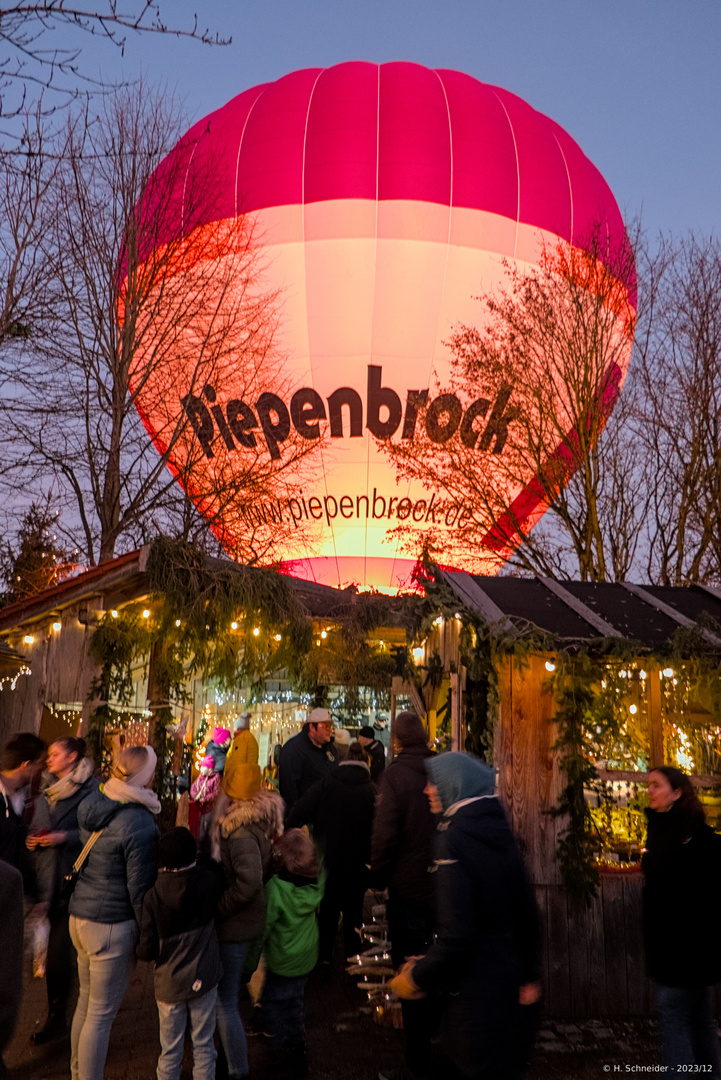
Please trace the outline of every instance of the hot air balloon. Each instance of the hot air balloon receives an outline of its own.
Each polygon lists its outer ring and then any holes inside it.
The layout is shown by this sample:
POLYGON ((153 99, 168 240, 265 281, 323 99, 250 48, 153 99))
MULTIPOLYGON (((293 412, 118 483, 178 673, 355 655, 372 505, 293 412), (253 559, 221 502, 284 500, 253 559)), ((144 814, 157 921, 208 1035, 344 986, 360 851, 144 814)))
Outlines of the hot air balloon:
MULTIPOLYGON (((184 481, 201 509, 205 474, 221 466, 242 469, 247 448, 281 464, 288 439, 302 439, 314 450, 300 465, 300 485, 293 496, 249 503, 240 496, 214 515, 213 527, 232 551, 234 534, 247 527, 284 523, 282 558, 291 572, 330 584, 394 588, 408 579, 413 562, 393 531, 400 522, 417 529, 419 538, 434 520, 434 492, 399 477, 383 449, 384 440, 413 439, 421 407, 434 424, 434 398, 448 375, 450 328, 478 319, 478 296, 497 288, 507 266, 537 266, 545 244, 579 245, 601 226, 611 264, 614 252, 628 244, 618 206, 599 172, 558 125, 511 93, 455 71, 428 69, 417 64, 349 62, 324 69, 305 69, 245 91, 192 127, 171 156, 178 165, 172 195, 174 229, 193 237, 192 258, 203 259, 203 230, 220 221, 250 220, 263 252, 263 286, 281 297, 277 341, 287 378, 281 390, 260 372, 252 392, 235 386, 232 364, 208 391, 190 386, 181 364, 160 391, 150 376, 137 401, 144 422, 154 440, 184 409, 190 422, 169 463, 180 478, 192 445, 196 482, 184 481), (213 198, 188 213, 186 193, 199 173, 213 176, 213 198)), ((454 433, 471 430, 473 402, 457 402, 454 433)), ((482 572, 487 565, 481 545, 460 560, 464 568, 482 572)), ((634 282, 621 283, 630 304, 635 305, 634 282)))

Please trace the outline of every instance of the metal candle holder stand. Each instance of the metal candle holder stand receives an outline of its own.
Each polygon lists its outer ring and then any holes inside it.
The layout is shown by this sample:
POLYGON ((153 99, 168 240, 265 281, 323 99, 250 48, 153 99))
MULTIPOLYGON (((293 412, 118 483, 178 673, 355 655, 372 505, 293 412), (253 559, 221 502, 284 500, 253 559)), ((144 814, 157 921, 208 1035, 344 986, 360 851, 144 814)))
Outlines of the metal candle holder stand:
POLYGON ((375 1023, 402 1029, 402 1017, 399 998, 388 988, 388 981, 395 974, 390 958, 390 943, 387 935, 388 929, 385 904, 373 905, 371 910, 372 922, 361 926, 360 933, 362 940, 369 943, 370 947, 353 957, 349 958, 348 974, 358 979, 359 988, 366 992, 369 1003, 373 1008, 375 1023))

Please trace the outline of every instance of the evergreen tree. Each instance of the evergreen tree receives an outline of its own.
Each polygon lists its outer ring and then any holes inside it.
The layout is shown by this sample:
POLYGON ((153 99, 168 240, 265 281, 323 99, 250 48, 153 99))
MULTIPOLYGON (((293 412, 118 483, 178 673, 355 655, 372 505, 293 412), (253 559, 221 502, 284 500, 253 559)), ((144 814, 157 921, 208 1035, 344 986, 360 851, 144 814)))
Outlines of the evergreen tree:
POLYGON ((18 532, 15 545, 5 541, 0 555, 2 574, 7 590, 2 595, 2 603, 7 604, 32 596, 56 584, 67 561, 67 553, 58 544, 54 529, 57 515, 46 506, 34 502, 28 510, 18 532))

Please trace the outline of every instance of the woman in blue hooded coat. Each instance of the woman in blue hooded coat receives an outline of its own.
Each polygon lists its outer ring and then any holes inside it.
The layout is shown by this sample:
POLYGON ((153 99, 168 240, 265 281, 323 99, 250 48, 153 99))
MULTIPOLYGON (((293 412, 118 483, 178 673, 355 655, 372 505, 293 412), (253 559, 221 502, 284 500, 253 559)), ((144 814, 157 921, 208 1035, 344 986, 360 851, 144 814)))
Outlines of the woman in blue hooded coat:
POLYGON ((440 1015, 439 1040, 444 1059, 443 1077, 470 1080, 511 1080, 522 1075, 529 1048, 528 1019, 523 1009, 539 998, 538 973, 540 937, 538 911, 512 831, 495 792, 495 771, 469 755, 449 752, 426 760, 429 781, 426 790, 433 812, 440 815, 436 837, 435 879, 438 922, 436 940, 424 958, 407 963, 390 985, 402 997, 434 995, 440 1015))

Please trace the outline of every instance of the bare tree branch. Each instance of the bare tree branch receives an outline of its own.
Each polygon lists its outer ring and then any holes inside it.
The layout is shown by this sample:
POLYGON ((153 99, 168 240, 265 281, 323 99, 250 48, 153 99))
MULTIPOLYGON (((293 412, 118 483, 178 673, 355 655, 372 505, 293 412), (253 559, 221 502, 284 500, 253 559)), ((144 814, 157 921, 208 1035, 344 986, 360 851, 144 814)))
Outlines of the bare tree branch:
POLYGON ((213 172, 189 167, 196 149, 191 139, 175 143, 183 124, 173 103, 140 85, 103 100, 98 115, 87 110, 68 121, 53 190, 52 228, 43 235, 43 250, 51 271, 42 318, 24 345, 24 362, 14 373, 7 415, 12 441, 7 451, 16 485, 40 484, 66 506, 63 521, 90 564, 111 558, 121 543, 132 543, 158 527, 175 534, 194 526, 180 482, 226 547, 247 561, 272 557, 293 522, 249 522, 243 506, 257 499, 289 498, 296 491, 295 466, 318 446, 290 430, 276 461, 262 442, 242 431, 235 442, 226 425, 206 438, 197 420, 229 386, 239 409, 245 396, 254 402, 262 389, 271 385, 282 395, 293 392, 275 341, 280 297, 262 287, 263 265, 252 219, 215 213, 217 186, 213 172))
POLYGON ((638 432, 654 462, 653 513, 649 525, 650 539, 647 575, 663 584, 679 585, 687 583, 721 581, 721 245, 717 239, 700 240, 692 235, 675 245, 668 241, 661 245, 657 262, 657 297, 655 318, 644 349, 640 374, 643 386, 641 421, 638 432))
POLYGON ((87 90, 107 89, 107 84, 102 84, 82 69, 80 45, 57 45, 53 35, 60 30, 69 41, 74 34, 100 38, 124 53, 129 34, 155 34, 192 39, 208 45, 227 45, 232 40, 200 25, 196 14, 188 25, 172 25, 162 17, 160 0, 107 0, 94 4, 67 4, 62 0, 46 0, 40 3, 25 3, 0 7, 0 118, 15 117, 24 110, 31 88, 40 89, 44 111, 52 111, 77 97, 83 87, 87 90))
POLYGON ((628 285, 636 278, 630 244, 611 266, 600 234, 578 249, 559 242, 555 250, 546 250, 540 266, 525 274, 509 266, 507 290, 482 299, 479 327, 459 326, 449 342, 452 354, 451 386, 419 411, 415 440, 385 445, 402 476, 421 479, 426 487, 441 493, 445 504, 464 507, 452 531, 439 531, 435 539, 442 562, 488 567, 494 555, 499 568, 510 556, 511 567, 556 576, 579 576, 584 580, 602 580, 626 574, 635 554, 640 504, 629 494, 628 436, 625 414, 603 434, 628 366, 636 314, 629 301, 628 285), (537 534, 531 530, 548 507, 553 521, 537 534))

